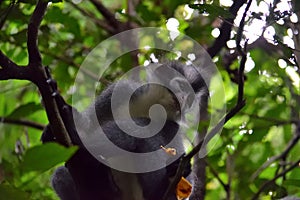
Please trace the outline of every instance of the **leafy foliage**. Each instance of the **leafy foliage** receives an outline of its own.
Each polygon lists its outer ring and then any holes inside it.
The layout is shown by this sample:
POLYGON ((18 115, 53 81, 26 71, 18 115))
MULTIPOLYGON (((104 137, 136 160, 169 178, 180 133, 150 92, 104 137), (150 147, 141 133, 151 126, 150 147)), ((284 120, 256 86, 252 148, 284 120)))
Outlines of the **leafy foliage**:
MULTIPOLYGON (((282 172, 299 159, 300 148, 298 140, 286 154, 282 154, 299 131, 300 109, 300 69, 298 64, 300 47, 297 38, 299 31, 299 21, 292 21, 291 15, 300 18, 299 13, 294 11, 292 2, 287 10, 280 10, 282 0, 269 4, 264 1, 253 1, 254 6, 267 5, 268 11, 263 12, 253 9, 247 15, 245 36, 242 41, 249 39, 247 58, 254 63, 246 62, 245 83, 245 91, 246 107, 225 125, 220 137, 206 158, 208 164, 206 176, 206 199, 250 199, 258 192, 262 185, 282 172), (254 177, 255 172, 272 157, 282 155, 254 177), (265 23, 263 32, 253 32, 255 21, 265 23), (269 30, 274 31, 273 35, 264 37, 269 30), (221 183, 226 183, 230 189, 226 189, 221 183)), ((74 80, 79 67, 88 53, 99 43, 109 37, 112 33, 102 25, 106 20, 90 1, 77 4, 73 1, 69 0, 63 2, 55 0, 49 6, 39 31, 39 46, 45 66, 49 66, 61 92, 67 101, 71 103, 74 80)), ((49 175, 52 171, 52 167, 67 160, 76 149, 72 148, 68 149, 55 144, 41 145, 39 139, 42 131, 31 127, 2 123, 0 129, 0 199, 56 199, 49 185, 49 175)), ((195 4, 191 1, 173 1, 169 0, 157 1, 131 1, 135 10, 128 13, 128 5, 126 0, 114 1, 101 1, 120 22, 134 22, 135 26, 146 27, 150 26, 165 27, 168 19, 175 18, 179 23, 178 31, 190 36, 205 47, 211 47, 218 36, 211 34, 220 28, 220 22, 227 23, 223 18, 234 18, 228 7, 221 3, 225 1, 208 1, 212 4, 195 4), (188 5, 195 10, 188 11, 188 5)), ((0 1, 0 50, 18 65, 25 65, 29 62, 26 43, 27 24, 37 1, 0 1)), ((0 81, 0 117, 12 119, 27 120, 44 125, 48 123, 37 88, 29 82, 17 80, 0 81)), ((213 58, 223 78, 225 88, 227 108, 232 108, 237 100, 237 87, 234 70, 238 69, 240 60, 233 47, 228 44, 235 40, 239 20, 235 19, 230 38, 226 46, 213 58)), ((260 198, 275 199, 289 195, 300 196, 300 168, 296 167, 264 188, 260 198)), ((119 76, 129 70, 135 61, 130 54, 119 57, 105 73, 105 78, 108 82, 116 80, 119 76)), ((151 54, 141 52, 138 63, 142 64, 151 58, 151 54)), ((119 52, 120 46, 108 46, 104 51, 119 52)), ((81 104, 88 105, 92 99, 83 98, 81 104)), ((299 4, 294 1, 296 11, 299 4)), ((159 52, 152 51, 159 58, 159 52)), ((165 42, 163 38, 156 42, 165 42)), ((79 91, 87 88, 75 88, 79 91)), ((244 6, 239 12, 243 13, 244 6)), ((101 85, 100 92, 105 86, 101 85)))

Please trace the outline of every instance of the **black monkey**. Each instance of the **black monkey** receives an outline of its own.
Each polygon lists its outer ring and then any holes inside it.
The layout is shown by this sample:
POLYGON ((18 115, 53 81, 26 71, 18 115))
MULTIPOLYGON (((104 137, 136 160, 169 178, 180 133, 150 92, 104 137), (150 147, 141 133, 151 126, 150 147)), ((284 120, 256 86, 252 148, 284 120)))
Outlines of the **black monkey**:
MULTIPOLYGON (((175 174, 180 160, 178 155, 176 160, 170 164, 160 169, 154 171, 143 173, 132 173, 124 172, 113 169, 96 159, 86 148, 78 136, 81 131, 96 135, 99 130, 99 123, 104 133, 109 140, 119 147, 127 151, 137 153, 145 153, 155 151, 168 144, 175 136, 180 128, 179 124, 181 119, 181 107, 189 107, 193 100, 193 96, 183 90, 186 83, 182 77, 186 79, 196 94, 196 98, 200 98, 200 103, 207 101, 208 95, 208 89, 203 79, 194 66, 188 65, 183 65, 177 62, 170 62, 157 67, 154 72, 165 86, 154 84, 146 84, 134 91, 129 104, 129 111, 133 121, 139 126, 147 126, 150 122, 148 115, 150 107, 155 104, 160 104, 166 109, 167 119, 163 127, 157 134, 147 138, 140 138, 129 135, 119 128, 120 124, 126 126, 130 131, 135 132, 135 128, 128 125, 129 119, 122 119, 115 120, 112 112, 111 105, 112 94, 117 84, 112 84, 99 95, 91 106, 81 113, 66 104, 60 96, 56 97, 59 102, 68 116, 72 116, 72 111, 83 122, 79 129, 81 130, 76 130, 72 117, 63 122, 69 124, 68 131, 72 142, 80 147, 74 156, 66 162, 65 167, 58 168, 53 175, 52 180, 52 185, 59 197, 63 200, 74 200, 72 199, 90 200, 161 200, 169 184, 171 179, 175 174), (162 75, 171 71, 167 69, 171 69, 172 76, 165 77, 162 75), (97 116, 93 117, 94 109, 97 116)), ((137 82, 128 80, 118 82, 121 90, 125 93, 134 89, 137 82)), ((42 138, 42 142, 56 141, 49 126, 47 126, 43 133, 42 138)), ((177 138, 174 143, 179 153, 184 152, 182 138, 177 138)), ((170 155, 165 154, 158 158, 166 162, 170 159, 170 155)), ((191 170, 190 165, 186 167, 183 177, 188 176, 191 170)), ((169 198, 171 200, 177 200, 175 191, 169 198)), ((116 110, 121 113, 124 105, 121 104, 116 110)), ((117 155, 107 154, 100 157, 113 157, 117 155)), ((98 143, 105 148, 106 143, 98 143)))

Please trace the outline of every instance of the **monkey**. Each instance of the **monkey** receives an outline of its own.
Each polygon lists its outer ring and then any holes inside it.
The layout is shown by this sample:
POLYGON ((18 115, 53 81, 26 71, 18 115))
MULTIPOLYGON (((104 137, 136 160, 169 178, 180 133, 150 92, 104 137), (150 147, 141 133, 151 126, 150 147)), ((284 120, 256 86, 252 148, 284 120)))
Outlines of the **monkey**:
MULTIPOLYGON (((194 66, 190 65, 184 65, 178 62, 167 62, 154 69, 155 76, 164 83, 161 85, 155 83, 139 86, 137 82, 130 80, 121 80, 108 86, 95 100, 87 109, 80 113, 73 107, 62 104, 67 107, 70 115, 75 114, 84 123, 79 126, 80 131, 75 128, 73 123, 69 135, 73 143, 79 146, 79 150, 66 162, 65 167, 61 167, 56 170, 52 176, 52 186, 61 200, 77 199, 88 200, 161 200, 172 178, 175 174, 184 150, 182 138, 176 139, 174 143, 179 154, 172 162, 159 169, 150 172, 136 173, 126 172, 114 169, 95 158, 85 146, 79 136, 81 132, 87 133, 88 137, 99 132, 99 124, 105 136, 116 146, 129 152, 138 153, 145 153, 155 151, 168 144, 175 136, 180 129, 180 124, 182 109, 188 109, 196 97, 200 101, 200 109, 207 109, 201 107, 202 103, 207 101, 208 97, 208 88, 203 78, 194 66), (131 119, 135 124, 141 127, 145 127, 151 123, 149 116, 149 109, 156 104, 162 105, 165 109, 166 115, 166 119, 164 124, 157 134, 149 137, 135 137, 124 132, 118 125, 126 126, 130 132, 136 132, 134 126, 129 125, 129 119, 120 117, 118 118, 122 113, 125 106, 120 99, 120 104, 116 105, 117 114, 113 114, 112 107, 113 92, 117 88, 125 93, 129 92, 133 92, 128 106, 131 119), (183 90, 187 82, 195 94, 195 98, 183 90), (172 73, 171 77, 163 77, 164 73, 172 73), (96 117, 92 116, 96 113, 96 117)), ((57 141, 48 125, 42 135, 42 142, 57 141)), ((190 163, 184 170, 183 176, 186 177, 192 172, 190 163)), ((171 156, 166 154, 156 158, 167 163, 171 156)), ((175 191, 167 198, 170 200, 177 200, 175 191)), ((101 140, 98 144, 105 149, 107 144, 101 140)), ((118 155, 106 155, 102 154, 101 157, 111 158, 118 155)), ((162 116, 154 114, 153 118, 159 121, 162 116)), ((93 141, 92 136, 89 140, 93 141)))

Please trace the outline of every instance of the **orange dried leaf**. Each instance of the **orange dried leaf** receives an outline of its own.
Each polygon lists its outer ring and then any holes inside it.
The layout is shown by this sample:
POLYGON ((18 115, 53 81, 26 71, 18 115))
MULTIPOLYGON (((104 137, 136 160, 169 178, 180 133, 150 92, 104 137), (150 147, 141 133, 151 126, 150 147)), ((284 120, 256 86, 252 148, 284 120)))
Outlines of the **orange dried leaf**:
POLYGON ((177 185, 176 191, 177 199, 180 200, 184 199, 185 198, 189 197, 192 191, 192 186, 190 182, 183 177, 181 177, 181 179, 177 185))

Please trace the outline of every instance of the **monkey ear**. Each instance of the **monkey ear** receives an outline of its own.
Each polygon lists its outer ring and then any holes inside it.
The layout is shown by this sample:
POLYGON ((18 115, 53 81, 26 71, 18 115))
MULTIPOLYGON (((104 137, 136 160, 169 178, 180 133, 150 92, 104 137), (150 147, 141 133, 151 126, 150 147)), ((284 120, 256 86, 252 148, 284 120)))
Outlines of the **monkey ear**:
POLYGON ((189 197, 192 191, 192 184, 187 180, 183 177, 181 177, 181 179, 177 185, 176 192, 177 199, 180 200, 184 199, 189 197))

